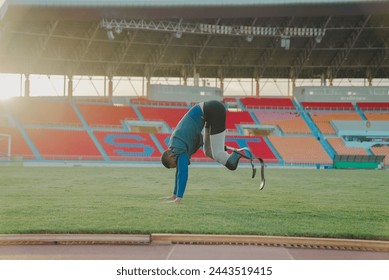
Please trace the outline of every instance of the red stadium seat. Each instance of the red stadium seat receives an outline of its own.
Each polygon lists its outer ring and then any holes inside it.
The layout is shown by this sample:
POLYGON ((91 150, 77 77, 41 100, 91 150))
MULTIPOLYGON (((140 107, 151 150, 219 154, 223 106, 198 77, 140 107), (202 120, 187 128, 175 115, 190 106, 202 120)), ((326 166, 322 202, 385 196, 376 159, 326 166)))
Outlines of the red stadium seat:
POLYGON ((88 125, 93 126, 120 126, 122 121, 127 119, 134 120, 138 119, 137 115, 133 108, 129 106, 118 106, 102 104, 76 104, 79 110, 88 124, 88 125))
POLYGON ((138 106, 138 109, 143 117, 146 121, 165 121, 170 127, 171 128, 175 128, 178 123, 188 110, 188 108, 167 108, 138 106))
POLYGON ((352 103, 350 102, 301 102, 301 105, 307 110, 349 110, 354 111, 355 109, 352 103))
POLYGON ((237 129, 237 125, 242 124, 256 124, 250 115, 250 113, 246 111, 236 111, 238 112, 232 111, 227 111, 226 116, 226 129, 231 130, 235 130, 237 129))
MULTIPOLYGON (((24 159, 35 159, 34 155, 23 136, 17 128, 5 127, 0 127, 0 133, 8 135, 12 136, 11 137, 11 157, 15 158, 16 157, 21 157, 24 159)), ((3 147, 3 149, 5 152, 8 147, 3 147)), ((9 145, 7 144, 4 139, 4 144, 2 145, 9 145)))
POLYGON ((358 107, 362 110, 385 110, 389 111, 389 102, 357 102, 358 107))
POLYGON ((78 130, 71 130, 27 128, 26 131, 31 140, 41 155, 43 159, 50 160, 62 159, 77 160, 102 160, 103 158, 96 146, 86 131, 78 130))
POLYGON ((71 104, 65 101, 45 101, 47 100, 28 98, 30 99, 16 99, 9 103, 9 112, 18 120, 22 123, 27 124, 51 124, 62 125, 81 126, 81 122, 72 107, 71 104))

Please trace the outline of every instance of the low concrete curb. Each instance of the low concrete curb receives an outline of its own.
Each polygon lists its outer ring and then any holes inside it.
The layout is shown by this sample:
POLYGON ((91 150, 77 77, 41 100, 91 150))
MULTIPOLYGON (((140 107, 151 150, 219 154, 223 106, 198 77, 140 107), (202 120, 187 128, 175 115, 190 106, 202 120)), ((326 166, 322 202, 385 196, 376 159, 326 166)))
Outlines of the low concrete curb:
POLYGON ((20 234, 12 235, 0 234, 0 245, 93 245, 106 244, 123 245, 146 244, 151 244, 150 235, 137 235, 115 234, 20 234))
POLYGON ((246 245, 269 246, 307 248, 316 248, 346 250, 378 251, 385 252, 389 252, 389 241, 371 240, 338 239, 324 238, 316 238, 294 237, 243 235, 213 235, 191 234, 162 234, 154 233, 149 235, 117 234, 9 234, 0 234, 0 246, 9 245, 163 245, 174 244, 223 245, 246 245))

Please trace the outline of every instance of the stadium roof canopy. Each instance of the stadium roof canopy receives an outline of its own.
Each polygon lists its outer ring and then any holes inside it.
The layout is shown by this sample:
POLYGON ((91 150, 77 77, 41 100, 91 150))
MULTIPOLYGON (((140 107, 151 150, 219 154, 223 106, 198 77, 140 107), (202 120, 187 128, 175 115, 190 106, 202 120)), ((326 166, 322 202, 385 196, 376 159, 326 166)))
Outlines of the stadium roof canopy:
POLYGON ((368 78, 389 78, 389 0, 373 0, 369 1, 347 0, 308 1, 298 0, 240 0, 146 1, 93 1, 71 0, 67 1, 21 0, 0 0, 0 73, 13 73, 60 75, 174 77, 192 77, 196 72, 200 77, 237 78, 368 78))

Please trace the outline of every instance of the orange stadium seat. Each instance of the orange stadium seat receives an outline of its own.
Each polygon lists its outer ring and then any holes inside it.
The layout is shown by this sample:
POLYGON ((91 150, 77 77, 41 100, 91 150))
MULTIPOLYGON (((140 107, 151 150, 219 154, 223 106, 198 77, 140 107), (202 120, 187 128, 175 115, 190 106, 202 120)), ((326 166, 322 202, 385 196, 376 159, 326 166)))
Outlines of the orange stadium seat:
POLYGON ((293 164, 331 164, 332 160, 329 156, 324 150, 321 145, 317 140, 317 139, 311 136, 303 137, 281 136, 269 136, 268 138, 274 147, 278 152, 282 158, 286 163, 293 164))
POLYGON ((300 115, 300 114, 294 111, 287 112, 283 111, 267 111, 255 110, 254 113, 257 118, 260 122, 260 124, 269 125, 274 125, 279 127, 284 133, 289 134, 310 134, 311 132, 309 128, 305 122, 300 115))
POLYGON ((378 156, 379 155, 385 156, 384 160, 384 164, 385 166, 389 166, 389 146, 380 146, 374 147, 375 146, 371 147, 371 150, 373 154, 378 156))
POLYGON ((388 121, 389 119, 389 112, 384 112, 380 113, 374 112, 365 112, 364 114, 367 119, 373 121, 388 121))
POLYGON ((330 121, 335 120, 362 120, 360 116, 357 112, 324 112, 322 111, 318 112, 314 111, 316 112, 310 112, 310 115, 312 119, 323 134, 336 134, 336 132, 335 131, 330 123, 330 121))
POLYGON ((343 141, 342 139, 336 137, 332 138, 327 138, 327 140, 329 143, 334 149, 338 155, 368 155, 368 153, 366 150, 366 149, 359 147, 347 147, 343 141))
POLYGON ((128 119, 133 120, 137 120, 138 118, 136 113, 132 107, 128 106, 118 106, 103 104, 76 104, 79 110, 83 116, 88 125, 93 126, 117 126, 121 125, 121 121, 128 119))

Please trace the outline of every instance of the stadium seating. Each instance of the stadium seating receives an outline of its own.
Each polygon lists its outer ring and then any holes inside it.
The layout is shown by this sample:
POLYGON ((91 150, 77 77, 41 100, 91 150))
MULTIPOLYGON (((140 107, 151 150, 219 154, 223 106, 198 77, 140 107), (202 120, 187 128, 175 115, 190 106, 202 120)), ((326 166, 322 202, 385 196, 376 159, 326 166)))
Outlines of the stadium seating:
POLYGON ((233 97, 224 97, 222 101, 222 102, 226 104, 229 103, 235 103, 237 102, 237 98, 233 97))
POLYGON ((359 114, 355 112, 335 112, 315 111, 311 111, 310 115, 312 119, 323 134, 335 134, 335 131, 330 123, 333 120, 362 120, 359 114))
POLYGON ((310 134, 311 132, 309 128, 298 112, 294 111, 280 111, 258 110, 253 110, 254 114, 261 124, 266 125, 274 125, 279 127, 283 133, 288 134, 310 134))
POLYGON ((348 110, 353 111, 355 110, 353 104, 350 102, 302 102, 301 104, 304 108, 306 110, 348 110))
MULTIPOLYGON (((25 159, 64 160, 159 161, 162 151, 167 148, 170 133, 159 133, 155 127, 146 126, 146 129, 128 131, 128 128, 122 125, 123 120, 137 120, 143 122, 164 121, 172 130, 189 109, 188 103, 183 102, 151 101, 143 98, 130 100, 131 105, 116 106, 107 102, 99 102, 87 99, 70 101, 62 98, 34 98, 28 99, 17 98, 0 107, 0 134, 11 135, 12 158, 21 157, 25 159)), ((256 156, 264 158, 267 163, 304 164, 332 164, 332 160, 325 150, 329 148, 320 139, 312 127, 307 127, 310 120, 306 118, 306 113, 326 137, 327 141, 337 155, 368 155, 370 151, 363 148, 349 147, 339 138, 331 125, 332 120, 361 120, 365 117, 369 120, 389 121, 389 113, 384 105, 359 103, 356 111, 350 102, 306 102, 296 108, 290 98, 225 97, 222 101, 233 106, 227 110, 226 120, 227 134, 225 144, 234 148, 249 146, 256 156), (282 133, 265 137, 261 134, 250 136, 244 135, 245 131, 237 128, 242 124, 277 126, 282 133)), ((371 153, 378 155, 386 155, 385 164, 389 165, 389 148, 383 145, 379 147, 371 147, 371 153)), ((201 149, 192 156, 192 162, 206 162, 211 161, 201 149)), ((0 152, 9 148, 0 143, 0 152)))
POLYGON ((226 128, 229 130, 237 130, 237 125, 242 124, 255 124, 254 120, 252 118, 249 113, 250 112, 244 111, 227 111, 226 114, 226 128))
POLYGON ((385 166, 389 166, 389 146, 378 146, 374 147, 375 146, 371 147, 371 150, 374 155, 380 155, 385 156, 384 163, 385 166))
POLYGON ((227 136, 226 139, 226 145, 231 147, 238 148, 249 147, 255 156, 263 158, 267 163, 277 163, 278 161, 277 157, 275 155, 269 146, 268 146, 263 137, 249 136, 227 136))
POLYGON ((335 138, 336 137, 332 138, 327 138, 327 140, 334 149, 338 155, 368 155, 368 153, 366 150, 366 149, 359 147, 347 147, 343 141, 343 140, 337 137, 335 138))
POLYGON ((128 106, 117 106, 106 104, 87 104, 81 103, 76 105, 83 116, 88 125, 93 127, 110 126, 120 126, 122 121, 127 119, 134 120, 138 120, 138 116, 132 107, 128 106))
POLYGON ((138 106, 138 109, 143 117, 146 121, 165 121, 172 129, 175 128, 178 123, 188 110, 188 108, 169 108, 163 107, 143 106, 138 106))
POLYGON ((296 109, 291 99, 289 98, 276 98, 268 97, 264 98, 246 97, 247 98, 242 98, 240 99, 242 103, 245 107, 247 109, 256 109, 260 108, 267 109, 281 109, 292 110, 296 109))
MULTIPOLYGON (((20 132, 17 128, 9 127, 0 127, 0 133, 8 135, 12 136, 11 137, 11 157, 15 159, 16 158, 23 158, 24 160, 28 160, 35 159, 35 157, 33 153, 25 140, 20 132)), ((7 145, 9 144, 4 141, 3 145, 7 145)), ((7 147, 3 147, 3 150, 6 151, 7 147)))
POLYGON ((118 132, 94 131, 94 134, 107 155, 111 160, 127 160, 142 159, 151 158, 155 160, 159 160, 161 154, 153 141, 148 133, 140 133, 118 132))
POLYGON ((20 122, 24 124, 54 124, 58 126, 60 125, 81 126, 81 122, 68 101, 50 101, 39 99, 31 98, 27 99, 18 98, 13 100, 8 103, 8 109, 11 114, 20 122))
POLYGON ((384 110, 389 111, 389 102, 357 102, 357 106, 362 110, 364 111, 373 110, 371 111, 378 110, 384 110))
POLYGON ((138 105, 148 105, 156 107, 162 106, 181 107, 187 107, 187 103, 186 102, 172 101, 155 100, 151 100, 146 98, 140 98, 142 97, 138 98, 134 98, 130 99, 131 104, 138 105))
POLYGON ((34 144, 43 159, 52 160, 60 159, 77 160, 102 160, 103 158, 96 146, 86 131, 80 130, 72 130, 48 129, 27 128, 26 131, 29 137, 34 144))
POLYGON ((268 136, 270 141, 285 162, 291 164, 331 164, 332 160, 329 156, 324 150, 320 144, 317 139, 311 136, 302 137, 284 136, 268 136))
POLYGON ((379 112, 381 113, 373 112, 365 112, 364 114, 367 119, 373 121, 388 121, 389 119, 389 112, 379 112))
MULTIPOLYGON (((237 135, 229 136, 227 134, 226 138, 225 145, 236 148, 249 147, 252 151, 255 156, 263 158, 268 162, 276 163, 278 160, 265 141, 263 137, 243 136, 235 136, 237 135)), ((164 150, 167 149, 168 141, 171 134, 157 133, 156 137, 164 150)), ((192 161, 209 161, 209 158, 206 157, 201 148, 199 151, 192 156, 192 161)))

